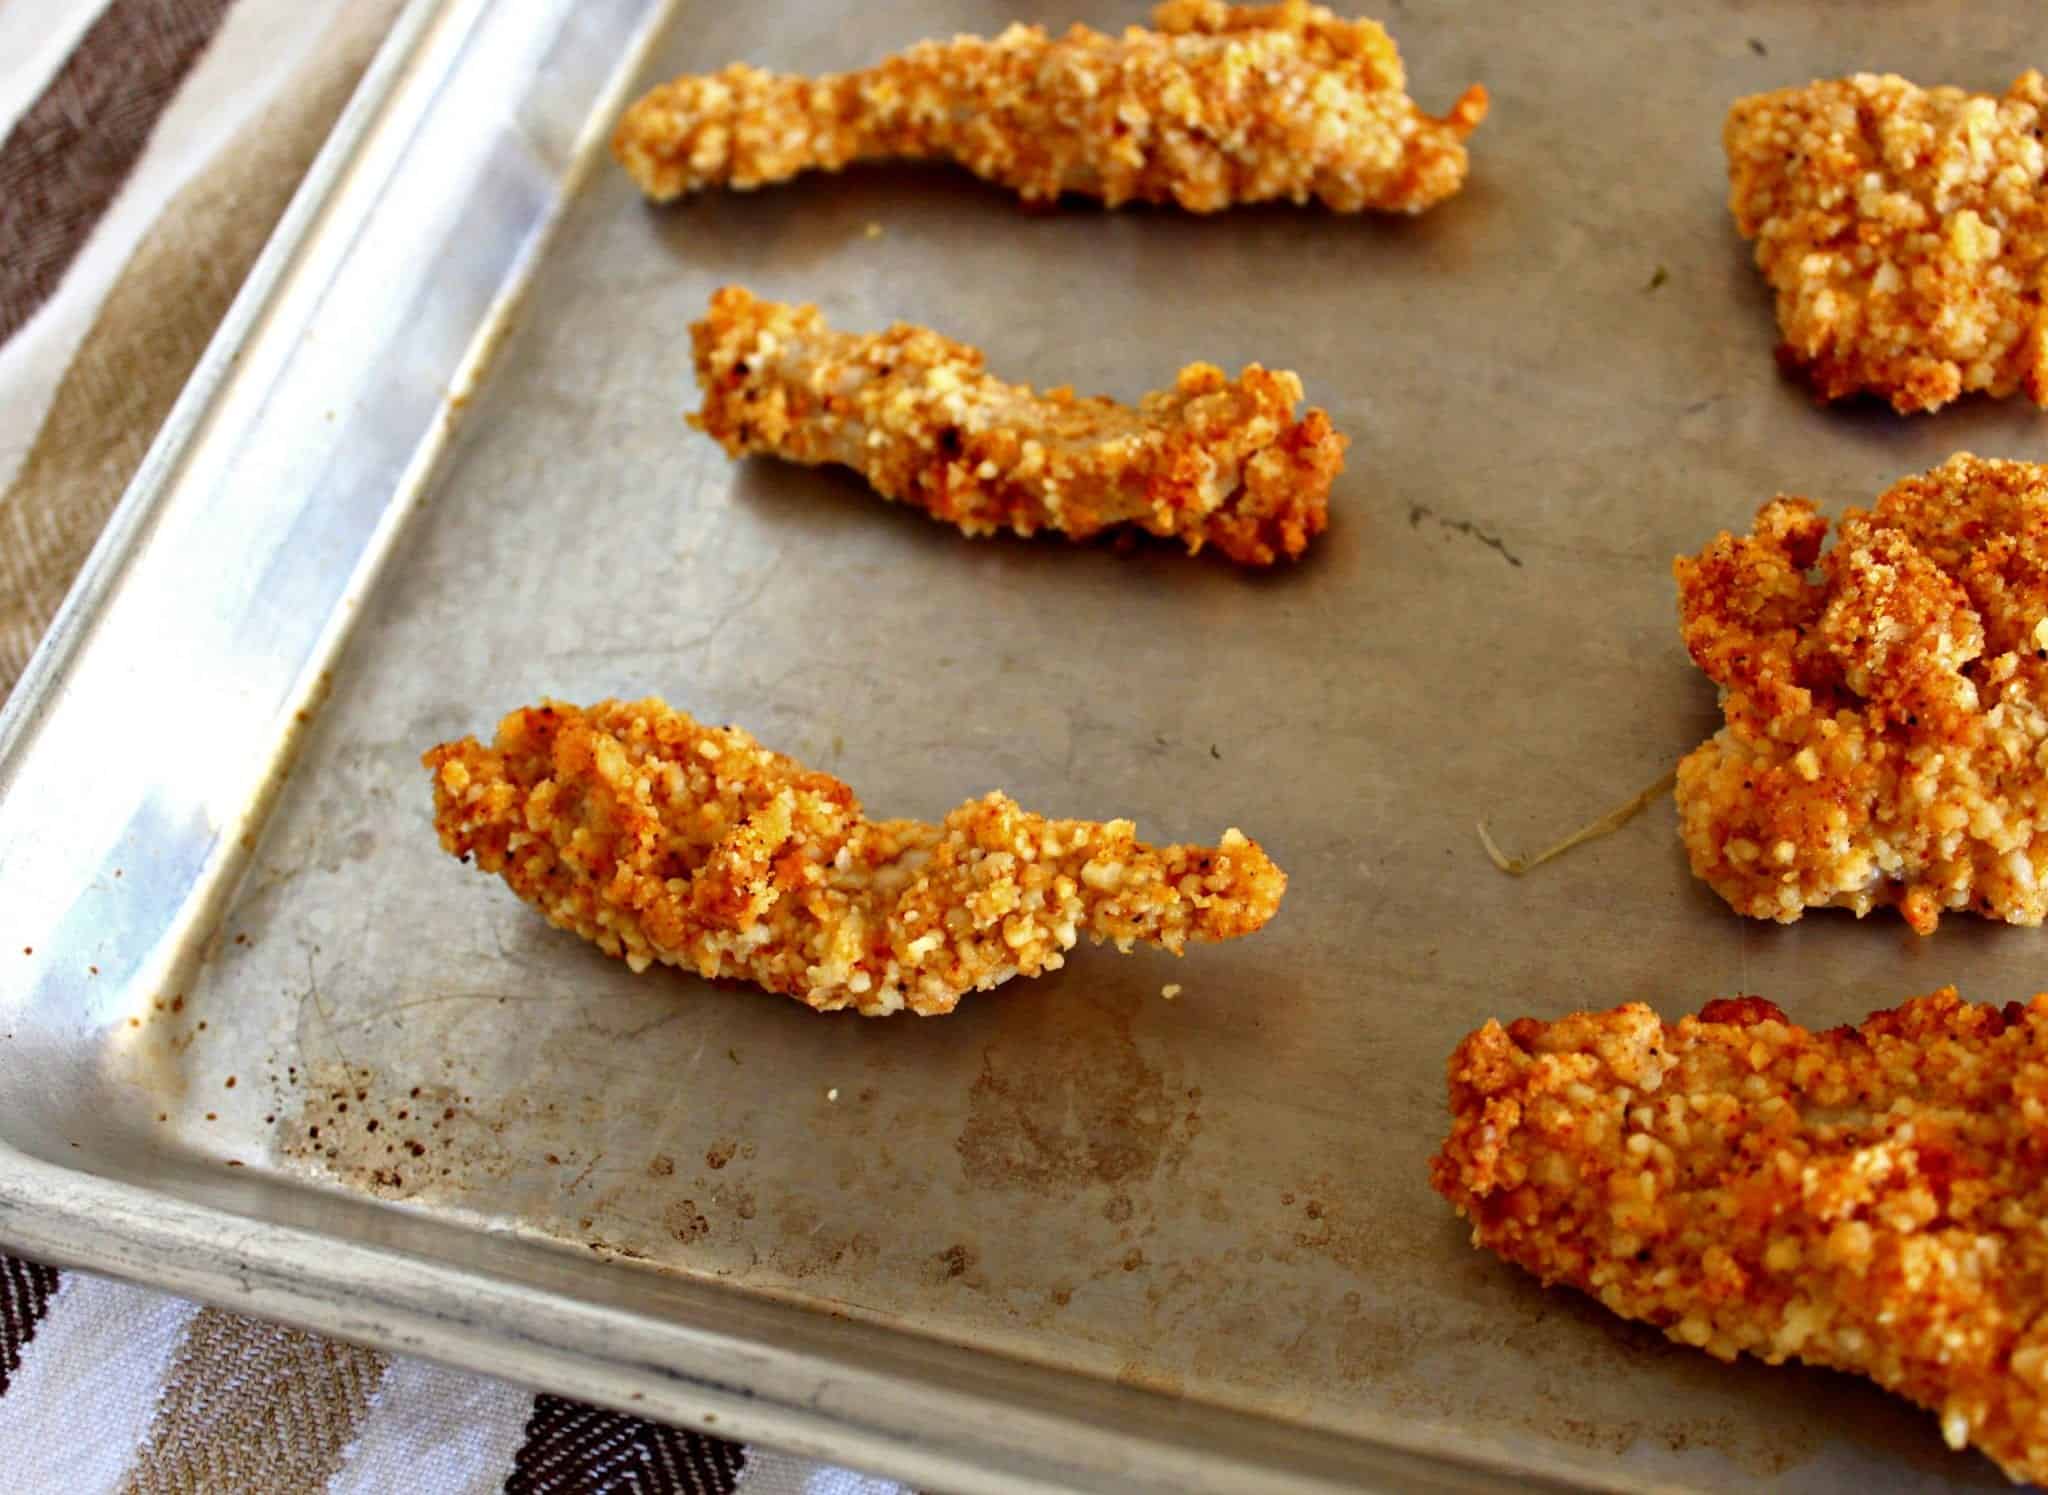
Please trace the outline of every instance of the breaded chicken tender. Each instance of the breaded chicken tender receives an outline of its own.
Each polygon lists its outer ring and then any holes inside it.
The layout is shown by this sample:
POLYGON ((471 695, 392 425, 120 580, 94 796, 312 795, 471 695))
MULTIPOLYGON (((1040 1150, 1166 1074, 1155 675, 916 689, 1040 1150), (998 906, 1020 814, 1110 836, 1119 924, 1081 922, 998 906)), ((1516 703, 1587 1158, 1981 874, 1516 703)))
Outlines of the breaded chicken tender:
POLYGON ((1718 1001, 1670 1026, 1642 1003, 1544 1021, 1490 1022, 1464 1040, 1449 1061, 1451 1133, 1432 1165, 1432 1184, 1473 1225, 1473 1241, 1540 1277, 1585 1291, 1609 1308, 1728 1361, 1745 1352, 1775 1364, 1791 1358, 1860 1374, 1936 1413, 1949 1446, 1977 1445, 2016 1480, 2048 1482, 2048 994, 2002 1009, 1964 1004, 1951 987, 1873 1015, 1859 1027, 1809 1033, 1759 997, 1718 1001))
POLYGON ((1804 376, 1825 401, 1866 394, 1884 397, 1901 413, 1932 410, 1974 391, 2000 398, 2019 392, 2048 406, 2048 323, 2042 297, 2048 286, 2048 149, 2043 140, 2048 80, 2030 70, 2002 98, 1945 87, 1922 89, 1900 77, 1863 74, 1743 99, 1732 108, 1724 129, 1732 213, 1776 295, 1781 363, 1804 376))
POLYGON ((1762 507, 1750 536, 1721 535, 1697 556, 1675 562, 1683 637, 1693 659, 1720 687, 1725 727, 1680 763, 1676 791, 1682 834, 1694 871, 1744 915, 1791 923, 1812 906, 1844 906, 1859 914, 1894 903, 1916 931, 1932 933, 1943 911, 1966 909, 2019 925, 2039 925, 2048 911, 2048 467, 1958 455, 1929 473, 1896 483, 1870 511, 1848 510, 1825 554, 1826 522, 1806 499, 1781 497, 1762 507))
POLYGON ((467 738, 429 750, 440 842, 452 854, 498 875, 556 926, 577 933, 640 972, 656 961, 715 977, 739 978, 828 1011, 948 1013, 967 992, 1058 969, 1082 934, 1127 950, 1139 940, 1180 953, 1187 942, 1226 940, 1256 931, 1277 911, 1287 881, 1278 866, 1234 828, 1214 848, 1139 843, 1131 821, 1055 820, 1028 812, 999 792, 960 806, 939 823, 868 819, 848 785, 763 747, 739 728, 707 727, 653 699, 580 708, 553 702, 505 716, 493 748, 467 738))
POLYGON ((1347 445, 1319 408, 1293 414, 1304 393, 1297 375, 1249 365, 1234 382, 1211 364, 1185 367, 1172 390, 1147 395, 1136 409, 1060 387, 1041 393, 987 374, 981 352, 923 328, 899 324, 877 335, 834 332, 815 308, 760 301, 738 286, 715 293, 707 317, 692 326, 696 371, 705 404, 690 420, 736 457, 754 452, 808 465, 839 464, 858 470, 882 496, 913 505, 971 535, 1052 530, 1080 540, 1119 524, 1182 540, 1193 553, 1211 544, 1236 563, 1261 566, 1299 556, 1327 524, 1327 495, 1347 445))
POLYGON ((1319 199, 1333 210, 1417 213, 1460 190, 1468 168, 1464 141, 1487 113, 1487 92, 1475 84, 1442 120, 1423 114, 1405 92, 1405 70, 1392 38, 1373 21, 1346 21, 1306 3, 1232 7, 1215 0, 1169 0, 1154 11, 1155 31, 1132 27, 1115 37, 1078 25, 1056 39, 1039 27, 1014 25, 992 40, 966 36, 925 42, 865 70, 813 78, 771 74, 741 63, 709 76, 684 76, 652 90, 628 109, 613 138, 613 153, 649 197, 663 201, 713 186, 748 188, 875 159, 947 159, 1034 202, 1070 193, 1099 198, 1112 207, 1132 200, 1170 204, 1203 214, 1246 202, 1319 199))

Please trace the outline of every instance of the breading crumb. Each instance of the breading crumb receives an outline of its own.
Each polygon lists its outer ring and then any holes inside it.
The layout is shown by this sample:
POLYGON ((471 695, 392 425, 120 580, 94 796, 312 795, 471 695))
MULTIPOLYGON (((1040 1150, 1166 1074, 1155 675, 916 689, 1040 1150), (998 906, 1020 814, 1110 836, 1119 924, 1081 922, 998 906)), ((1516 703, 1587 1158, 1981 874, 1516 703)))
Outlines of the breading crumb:
POLYGON ((1183 988, 1179 983, 1162 985, 1161 996, 1168 1001, 1176 999, 1181 993, 1183 988))
POLYGON ((1232 832, 1216 847, 1146 845, 1130 821, 1057 820, 1029 813, 999 792, 961 806, 939 823, 868 819, 848 785, 763 747, 741 729, 706 727, 654 700, 579 708, 554 702, 508 714, 489 749, 470 737, 426 752, 443 848, 502 878, 558 927, 573 931, 639 971, 658 961, 711 977, 741 978, 824 1010, 950 1012, 964 993, 1059 969, 1082 935, 1127 949, 1140 939, 1179 954, 1187 942, 1231 939, 1260 929, 1278 909, 1287 878, 1253 842, 1232 832))
POLYGON ((1035 202, 1080 193, 1114 206, 1136 199, 1211 213, 1236 203, 1317 198, 1336 211, 1419 212, 1460 190, 1468 170, 1464 141, 1486 116, 1487 91, 1474 84, 1441 120, 1423 113, 1405 91, 1405 69, 1394 42, 1376 21, 1347 21, 1302 0, 1267 6, 1229 6, 1218 0, 1167 0, 1154 11, 1155 31, 1131 27, 1114 36, 1077 25, 1055 39, 1041 27, 1013 25, 992 40, 966 36, 923 43, 862 71, 817 77, 777 75, 737 62, 717 74, 680 77, 649 92, 627 111, 612 139, 613 154, 647 195, 662 202, 719 184, 744 189, 873 159, 948 159, 1035 202))

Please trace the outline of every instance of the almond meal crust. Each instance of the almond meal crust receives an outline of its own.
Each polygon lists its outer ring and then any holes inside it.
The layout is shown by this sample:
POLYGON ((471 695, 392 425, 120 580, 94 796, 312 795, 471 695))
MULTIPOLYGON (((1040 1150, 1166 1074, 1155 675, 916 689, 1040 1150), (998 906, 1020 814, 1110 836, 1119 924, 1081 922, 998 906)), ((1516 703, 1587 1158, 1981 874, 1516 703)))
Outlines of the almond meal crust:
POLYGON ((1723 534, 1698 555, 1675 562, 1683 638, 1693 659, 1720 688, 1725 727, 1679 764, 1676 792, 1682 836, 1694 871, 1743 915, 1792 923, 1810 907, 1843 906, 1859 914, 1894 904, 1917 932, 1932 933, 1944 911, 1967 910, 2018 925, 2040 925, 2048 908, 2048 466, 1963 455, 1885 492, 1871 511, 1847 510, 1824 554, 1828 524, 1806 499, 1781 496, 1762 507, 1748 536, 1723 534))
POLYGON ((691 334, 703 407, 689 419, 735 457, 757 453, 807 465, 838 464, 855 469, 883 497, 910 504, 972 535, 1052 531, 1083 540, 1119 524, 1181 541, 1194 553, 1211 544, 1232 561, 1256 567, 1299 556, 1327 525, 1327 499, 1347 443, 1318 408, 1294 415, 1304 391, 1296 374, 1248 366, 1234 382, 1211 364, 1185 367, 1172 390, 1147 395, 1136 408, 1058 388, 1041 393, 988 374, 981 352, 926 329, 900 323, 876 335, 834 332, 815 308, 762 301, 737 286, 718 291, 691 334))
POLYGON ((1545 1021, 1489 1022, 1464 1040, 1448 1062, 1452 1131, 1432 1166, 1432 1184, 1473 1226, 1473 1241, 1552 1284, 1564 1283, 1726 1361, 1746 1352, 1774 1364, 1791 1358, 1860 1374, 1936 1413, 1949 1446, 1977 1445, 2016 1480, 2048 1481, 2048 1041, 2048 994, 2001 1008, 1966 1004, 1948 987, 1847 1027, 1809 1033, 1759 997, 1717 1001, 1672 1025, 1641 1003, 1545 1021))
POLYGON ((2029 70, 2002 97, 1915 85, 1897 76, 1860 75, 1742 99, 1732 108, 1724 129, 1733 216, 1776 296, 1783 365, 1805 377, 1824 401, 1866 394, 1887 398, 1900 413, 1934 410, 1970 392, 2002 397, 2022 392, 2037 405, 2048 405, 2048 323, 2042 308, 2048 285, 2048 149, 2042 137, 2048 80, 2029 70))
POLYGON ((1405 71, 1395 44, 1378 22, 1344 20, 1315 5, 1228 6, 1219 0, 1168 0, 1154 11, 1154 30, 1131 27, 1116 37, 1077 25, 1061 36, 1015 24, 996 37, 925 41, 866 70, 814 78, 772 74, 737 62, 717 74, 680 77, 649 92, 627 111, 613 136, 613 154, 648 196, 662 202, 716 185, 744 189, 869 159, 947 159, 1036 203, 1070 193, 1097 198, 1112 207, 1135 199, 1208 214, 1243 202, 1317 199, 1336 211, 1420 212, 1459 190, 1468 171, 1464 140, 1486 115, 1487 94, 1475 84, 1442 120, 1422 113, 1405 92, 1405 71))
POLYGON ((469 737, 427 751, 442 847, 503 880, 557 927, 575 932, 639 971, 658 961, 712 977, 739 978, 828 1011, 948 1013, 964 993, 1059 969, 1082 934, 1127 950, 1140 940, 1180 954, 1186 942, 1226 940, 1256 931, 1278 910, 1287 878, 1256 845, 1232 828, 1215 848, 1139 843, 1132 821, 1057 820, 1033 814, 998 792, 960 806, 940 823, 868 819, 847 784, 763 747, 739 728, 706 727, 653 699, 580 708, 553 701, 507 715, 491 748, 469 737))

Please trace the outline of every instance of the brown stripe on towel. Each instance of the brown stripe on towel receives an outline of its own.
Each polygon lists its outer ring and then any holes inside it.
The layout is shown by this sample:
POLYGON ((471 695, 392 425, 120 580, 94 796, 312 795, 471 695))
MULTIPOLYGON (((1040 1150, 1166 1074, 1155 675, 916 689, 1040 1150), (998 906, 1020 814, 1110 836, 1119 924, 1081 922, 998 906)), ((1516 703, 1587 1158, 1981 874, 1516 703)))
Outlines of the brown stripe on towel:
POLYGON ((111 0, 49 84, 0 145, 0 251, 0 342, 12 335, 51 294, 139 158, 162 112, 224 18, 230 0, 111 0))
POLYGON ((152 1424, 120 1487, 121 1495, 195 1495, 195 1491, 320 1490, 338 1469, 388 1363, 383 1354, 207 1307, 193 1316, 173 1356, 152 1424))

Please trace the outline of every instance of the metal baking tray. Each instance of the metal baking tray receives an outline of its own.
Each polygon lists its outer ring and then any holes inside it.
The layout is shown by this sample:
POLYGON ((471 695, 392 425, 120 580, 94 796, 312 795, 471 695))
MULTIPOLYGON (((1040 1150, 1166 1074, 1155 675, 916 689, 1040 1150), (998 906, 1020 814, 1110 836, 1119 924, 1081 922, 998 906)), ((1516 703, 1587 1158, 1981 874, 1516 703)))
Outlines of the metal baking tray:
MULTIPOLYGON (((1495 95, 1465 194, 1414 222, 1296 210, 1031 212, 956 171, 892 167, 648 209, 601 149, 632 89, 736 58, 820 71, 1016 14, 984 0, 664 6, 651 0, 421 0, 407 11, 134 484, 0 728, 0 1238, 13 1248, 373 1343, 959 1490, 1645 1487, 1922 1490, 1997 1484, 1989 1464, 1943 1451, 1933 1421, 1847 1377, 1713 1362, 1478 1254, 1426 1183, 1450 1047, 1483 1018, 1649 999, 1672 1015, 1726 992, 1762 992, 1823 1025, 1952 980, 1980 999, 2037 988, 2040 936, 1956 919, 1921 941, 1891 917, 1748 925, 1687 877, 1669 806, 1521 882, 1490 870, 1473 822, 1524 846, 1588 819, 1653 778, 1714 725, 1713 698, 1676 643, 1668 564, 1782 489, 1840 506, 1957 451, 2042 457, 2039 415, 1977 402, 1928 419, 1819 409, 1773 374, 1770 305, 1724 213, 1719 122, 1737 94, 1861 68, 2001 88, 2044 41, 2037 0, 1829 3, 1387 0, 1420 99, 1441 108, 1475 78, 1495 95), (934 1020, 861 1021, 668 973, 635 978, 436 849, 419 751, 535 698, 654 693, 843 775, 879 813, 932 815, 995 785, 1059 815, 1132 815, 1157 840, 1246 828, 1292 873, 1284 912, 1260 937, 1171 958, 1098 950, 934 1020), (863 329, 912 318, 978 344, 1007 376, 1135 397, 1195 359, 1292 367, 1355 441, 1329 533, 1300 566, 1254 576, 1166 549, 967 540, 832 473, 728 461, 679 419, 692 402, 686 329, 714 286, 735 280, 863 329)), ((1122 24, 1134 6, 1024 4, 1022 19, 1122 24)))

